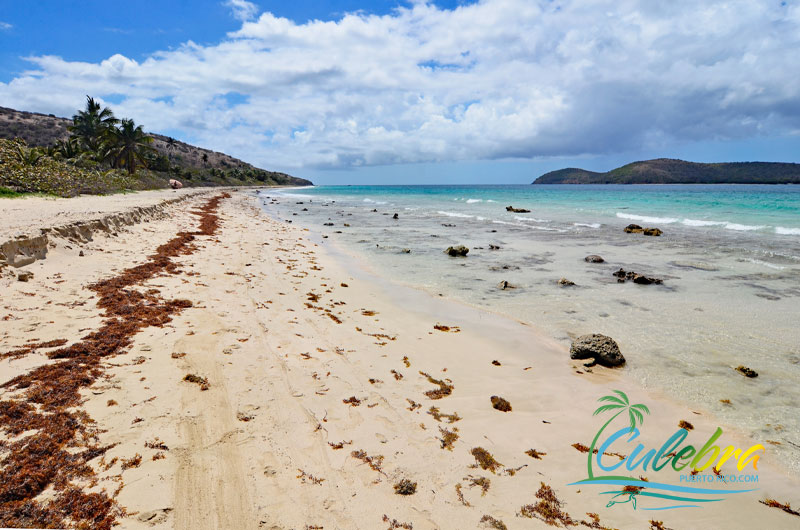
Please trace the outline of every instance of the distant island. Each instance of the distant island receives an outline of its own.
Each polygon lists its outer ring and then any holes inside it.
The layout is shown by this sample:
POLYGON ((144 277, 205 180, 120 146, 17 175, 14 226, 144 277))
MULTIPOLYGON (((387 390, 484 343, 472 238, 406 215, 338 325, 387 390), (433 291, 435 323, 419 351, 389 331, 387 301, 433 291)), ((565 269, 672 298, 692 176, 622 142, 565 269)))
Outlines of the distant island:
POLYGON ((546 173, 535 180, 532 184, 800 184, 800 164, 794 163, 748 162, 720 163, 697 163, 674 159, 661 158, 652 160, 634 162, 604 173, 575 168, 567 168, 546 173))

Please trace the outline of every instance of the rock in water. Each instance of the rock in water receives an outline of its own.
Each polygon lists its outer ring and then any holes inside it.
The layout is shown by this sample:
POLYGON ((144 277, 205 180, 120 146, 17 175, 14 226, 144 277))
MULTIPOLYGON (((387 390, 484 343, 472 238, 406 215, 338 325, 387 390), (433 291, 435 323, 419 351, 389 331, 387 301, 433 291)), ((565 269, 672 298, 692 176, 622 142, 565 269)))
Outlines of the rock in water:
POLYGON ((647 236, 659 236, 663 234, 663 231, 657 228, 647 228, 643 229, 643 234, 647 236))
POLYGON ((502 290, 513 289, 517 287, 504 280, 499 283, 497 287, 502 290))
POLYGON ((758 373, 755 371, 745 366, 741 365, 736 368, 736 372, 737 371, 749 378, 753 378, 758 377, 758 373))
POLYGON ((507 206, 506 209, 507 211, 515 213, 530 213, 530 210, 521 208, 515 208, 512 206, 507 206))
POLYGON ((589 255, 584 258, 585 261, 591 263, 602 263, 605 261, 604 260, 601 256, 597 255, 589 255))
POLYGON ((394 219, 396 220, 400 218, 399 217, 398 213, 394 213, 393 218, 394 219))
POLYGON ((624 228, 624 232, 627 233, 639 233, 643 232, 643 228, 640 226, 636 224, 630 224, 624 228))
POLYGON ((411 249, 407 248, 404 248, 400 251, 403 253, 411 253, 411 249))
POLYGON ((461 245, 453 246, 449 247, 444 251, 450 256, 460 256, 464 257, 469 253, 469 248, 461 245))
POLYGON ((558 282, 558 285, 563 287, 568 286, 573 286, 576 284, 575 283, 567 279, 562 277, 558 282))
POLYGON ((596 364, 608 367, 617 367, 622 365, 626 362, 624 357, 621 353, 617 344, 612 338, 601 334, 591 334, 578 337, 572 344, 570 350, 570 358, 575 360, 590 359, 594 360, 585 366, 592 366, 596 364))

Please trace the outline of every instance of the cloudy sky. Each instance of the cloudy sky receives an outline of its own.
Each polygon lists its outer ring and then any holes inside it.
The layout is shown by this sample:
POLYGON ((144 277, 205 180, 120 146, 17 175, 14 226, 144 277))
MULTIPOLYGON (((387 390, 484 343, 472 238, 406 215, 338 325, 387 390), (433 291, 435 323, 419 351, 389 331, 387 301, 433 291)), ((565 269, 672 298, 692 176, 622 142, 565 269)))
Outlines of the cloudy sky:
POLYGON ((603 171, 633 160, 664 156, 700 161, 757 160, 800 162, 800 7, 797 1, 572 1, 488 0, 476 2, 309 1, 279 2, 235 0, 159 2, 144 0, 134 3, 40 1, 7 3, 0 13, 0 106, 71 116, 88 93, 102 100, 120 116, 133 118, 145 128, 228 153, 265 168, 282 170, 323 183, 394 182, 528 182, 545 171, 573 165, 603 171))

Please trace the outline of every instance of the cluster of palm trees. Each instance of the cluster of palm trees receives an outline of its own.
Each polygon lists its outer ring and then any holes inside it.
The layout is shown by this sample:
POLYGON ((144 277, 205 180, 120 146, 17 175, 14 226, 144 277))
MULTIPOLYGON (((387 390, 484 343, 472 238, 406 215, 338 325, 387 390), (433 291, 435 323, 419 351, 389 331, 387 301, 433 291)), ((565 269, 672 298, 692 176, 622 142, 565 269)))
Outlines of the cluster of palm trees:
POLYGON ((129 174, 133 174, 139 165, 147 168, 147 160, 152 157, 154 151, 151 146, 153 138, 145 134, 141 126, 137 126, 132 119, 117 119, 109 107, 103 107, 91 97, 87 96, 86 108, 73 116, 73 124, 68 128, 72 135, 67 140, 59 140, 53 150, 61 158, 67 159, 86 158, 95 162, 108 164, 114 168, 125 168, 129 174))

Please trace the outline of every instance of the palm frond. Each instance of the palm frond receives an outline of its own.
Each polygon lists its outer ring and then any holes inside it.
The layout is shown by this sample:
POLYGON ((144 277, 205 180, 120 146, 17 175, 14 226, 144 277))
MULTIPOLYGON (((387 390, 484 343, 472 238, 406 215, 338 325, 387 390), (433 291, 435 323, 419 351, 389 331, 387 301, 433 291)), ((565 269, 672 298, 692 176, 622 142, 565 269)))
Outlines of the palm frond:
POLYGON ((643 404, 633 404, 635 405, 631 405, 631 408, 638 410, 647 414, 651 414, 647 406, 643 404))
POLYGON ((634 415, 633 410, 629 409, 630 429, 632 433, 636 426, 636 420, 634 415))
POLYGON ((629 410, 631 415, 635 417, 638 421, 639 425, 643 425, 644 418, 643 414, 637 409, 636 409, 632 407, 629 410))
POLYGON ((629 400, 626 394, 623 392, 619 390, 615 390, 612 392, 614 392, 620 396, 624 402, 624 404, 627 406, 629 404, 629 400))
POLYGON ((598 399, 599 402, 607 401, 619 404, 621 406, 626 406, 626 403, 621 400, 615 396, 607 395, 598 399))
POLYGON ((624 407, 620 405, 603 405, 596 410, 594 411, 593 415, 597 415, 607 411, 612 410, 619 409, 624 407))

